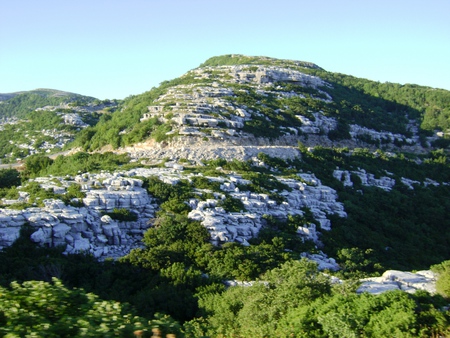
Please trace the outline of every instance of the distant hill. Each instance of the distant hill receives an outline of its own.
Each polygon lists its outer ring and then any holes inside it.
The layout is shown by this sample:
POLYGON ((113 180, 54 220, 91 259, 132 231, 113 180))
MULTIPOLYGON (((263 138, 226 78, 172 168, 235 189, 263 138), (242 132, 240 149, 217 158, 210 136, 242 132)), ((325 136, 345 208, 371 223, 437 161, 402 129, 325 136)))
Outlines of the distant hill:
POLYGON ((92 97, 51 89, 35 89, 37 90, 4 94, 0 94, 0 158, 2 163, 10 163, 34 154, 47 153, 61 151, 67 144, 73 140, 78 131, 90 125, 95 125, 99 118, 100 114, 114 110, 117 105, 117 100, 109 100, 101 101, 92 97))
POLYGON ((12 117, 21 118, 25 117, 27 113, 41 107, 48 106, 48 105, 53 106, 72 103, 78 105, 85 105, 95 100, 95 98, 53 89, 36 89, 36 90, 4 94, 0 94, 0 118, 10 118, 12 117))

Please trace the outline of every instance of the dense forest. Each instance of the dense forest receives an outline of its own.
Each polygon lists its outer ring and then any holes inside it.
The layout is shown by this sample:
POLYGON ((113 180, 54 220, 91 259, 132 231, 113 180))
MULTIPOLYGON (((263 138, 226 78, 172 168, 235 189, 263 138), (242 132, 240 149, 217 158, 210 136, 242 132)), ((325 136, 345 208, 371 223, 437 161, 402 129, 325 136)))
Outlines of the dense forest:
MULTIPOLYGON (((238 109, 247 113, 239 132, 232 140, 254 137, 276 142, 292 128, 297 129, 294 150, 297 155, 281 159, 262 152, 250 160, 216 158, 199 161, 177 158, 179 180, 169 183, 156 176, 134 178, 142 181, 142 188, 157 201, 158 208, 139 246, 121 258, 99 260, 87 253, 63 254, 65 247, 38 246, 29 238, 35 230, 29 222, 22 225, 19 239, 0 253, 0 337, 367 337, 450 337, 450 219, 450 161, 449 157, 450 95, 448 91, 413 85, 381 83, 326 71, 311 63, 234 55, 210 58, 198 68, 145 93, 128 97, 116 107, 85 116, 88 127, 63 126, 59 112, 34 110, 45 105, 57 105, 63 102, 63 96, 47 97, 41 92, 17 95, 0 103, 0 117, 20 119, 13 125, 4 125, 0 137, 1 157, 11 153, 24 159, 20 173, 12 168, 0 169, 0 199, 12 200, 27 194, 27 200, 12 204, 0 203, 0 209, 24 210, 43 207, 46 200, 56 199, 74 208, 84 208, 82 183, 70 185, 63 194, 42 187, 36 179, 42 177, 71 179, 85 173, 115 172, 138 168, 164 168, 168 158, 157 162, 142 158, 137 161, 128 155, 98 150, 106 146, 109 150, 151 139, 159 143, 182 136, 172 119, 177 108, 190 106, 184 98, 202 94, 205 87, 225 89, 218 108, 213 105, 215 98, 207 97, 203 114, 219 119, 218 129, 228 130, 227 119, 231 120, 238 109), (222 195, 216 206, 227 213, 245 212, 244 202, 221 188, 220 178, 229 174, 240 177, 244 183, 236 184, 236 191, 264 195, 278 205, 285 203, 291 188, 285 179, 301 180, 301 174, 311 174, 336 193, 348 217, 326 214, 332 225, 330 230, 323 229, 309 208, 303 208, 301 216, 287 213, 284 218, 264 214, 259 234, 244 244, 236 242, 212 243, 209 231, 200 221, 189 218, 190 200, 207 201, 222 195), (413 294, 397 290, 376 295, 357 292, 362 278, 377 276, 389 269, 412 271, 432 269, 438 276, 436 295, 421 290, 413 294), (290 81, 273 83, 262 90, 245 82, 231 81, 221 67, 238 65, 251 77, 260 67, 278 67, 318 77, 327 83, 317 88, 290 81), (65 147, 82 149, 75 154, 51 158, 43 154, 24 154, 9 141, 26 142, 23 135, 36 133, 36 147, 51 140, 35 131, 55 129, 74 133, 76 139, 65 147), (298 114, 314 122, 319 111, 323 117, 336 119, 336 129, 322 129, 317 136, 328 138, 329 143, 311 146, 298 114), (351 126, 355 124, 376 132, 402 135, 403 139, 375 139, 361 137, 351 144, 351 126), (320 271, 316 262, 303 257, 305 253, 322 253, 335 258, 339 271, 320 271), (314 223, 320 234, 317 243, 299 236, 298 227, 314 223), (363 182, 361 173, 395 182, 388 189, 363 182), (168 114, 142 120, 151 105, 162 105, 168 114), (418 152, 405 151, 406 138, 419 137, 418 152), (177 101, 167 93, 175 89, 181 99, 177 101), (418 126, 417 132, 411 129, 412 120, 418 126), (337 171, 349 173, 339 178, 337 171)), ((134 222, 140 216, 126 209, 115 209, 103 214, 118 222, 134 222)), ((91 98, 77 96, 69 103, 75 107, 91 102, 91 98)), ((200 141, 212 140, 210 127, 202 125, 200 141)))

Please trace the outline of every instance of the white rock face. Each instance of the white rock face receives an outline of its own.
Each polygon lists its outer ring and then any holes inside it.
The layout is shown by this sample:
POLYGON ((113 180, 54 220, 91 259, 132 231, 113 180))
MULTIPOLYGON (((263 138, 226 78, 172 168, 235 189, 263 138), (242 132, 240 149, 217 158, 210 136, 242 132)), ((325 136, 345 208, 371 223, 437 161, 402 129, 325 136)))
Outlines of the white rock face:
MULTIPOLYGON (((142 187, 142 181, 138 179, 123 177, 118 174, 77 175, 74 180, 83 185, 87 197, 83 199, 85 207, 66 206, 61 200, 45 200, 42 209, 37 207, 20 210, 0 209, 0 249, 10 245, 18 238, 21 226, 27 221, 35 230, 30 237, 33 241, 42 245, 55 246, 66 245, 66 253, 90 252, 98 258, 123 256, 133 248, 140 246, 140 240, 143 234, 150 225, 149 220, 154 217, 154 213, 158 206, 142 187), (113 220, 108 216, 103 216, 101 212, 112 212, 115 208, 120 209, 125 208, 136 213, 139 217, 136 222, 118 222, 113 220)), ((35 181, 48 188, 50 178, 39 178, 35 181)), ((64 189, 70 184, 74 184, 61 177, 60 188, 64 189)))
POLYGON ((341 270, 339 266, 333 258, 328 258, 326 254, 325 254, 321 252, 317 254, 303 253, 302 252, 301 256, 309 259, 317 263, 318 270, 323 270, 336 271, 341 270))
POLYGON ((20 232, 20 227, 7 227, 7 223, 3 223, 0 221, 1 226, 0 227, 0 249, 12 245, 17 238, 19 238, 20 232))
MULTIPOLYGON (((354 183, 351 178, 351 174, 357 175, 360 179, 362 185, 367 186, 374 186, 382 189, 386 191, 390 191, 394 187, 396 183, 395 179, 385 176, 383 176, 377 179, 373 174, 367 173, 364 169, 360 169, 356 171, 338 170, 338 169, 333 171, 333 177, 342 182, 344 186, 353 187, 354 183)), ((401 177, 400 181, 410 189, 414 190, 414 185, 425 186, 431 185, 438 186, 440 185, 440 183, 427 178, 424 182, 421 182, 407 178, 401 177)), ((448 181, 443 183, 443 185, 449 185, 448 181)))
POLYGON ((72 125, 80 127, 85 127, 89 126, 88 124, 84 123, 79 114, 75 113, 67 113, 62 116, 64 121, 64 124, 72 125))
POLYGON ((357 291, 358 293, 367 292, 373 294, 379 294, 387 291, 396 290, 401 290, 412 294, 418 290, 425 290, 432 294, 436 293, 436 276, 433 272, 428 270, 424 271, 419 271, 415 273, 409 272, 405 272, 394 270, 388 270, 380 277, 374 277, 361 280, 362 284, 357 291))
POLYGON ((318 77, 303 73, 299 71, 280 67, 270 66, 258 66, 257 71, 248 71, 249 67, 244 65, 240 66, 222 66, 217 68, 228 69, 230 74, 240 83, 255 82, 259 84, 263 84, 281 82, 291 82, 314 88, 325 86, 327 83, 318 77))
POLYGON ((372 174, 368 173, 363 169, 356 171, 351 171, 351 172, 344 170, 334 170, 333 176, 340 181, 343 182, 344 186, 353 186, 353 182, 351 180, 351 174, 356 174, 360 178, 362 185, 367 186, 374 186, 380 188, 384 190, 389 191, 395 186, 395 180, 389 177, 385 176, 381 177, 378 179, 372 174))
POLYGON ((410 145, 416 142, 415 141, 406 137, 401 134, 396 134, 389 132, 379 132, 368 128, 352 124, 354 125, 350 125, 350 134, 353 139, 357 139, 362 136, 368 137, 374 141, 383 141, 392 142, 397 141, 404 142, 410 145))
MULTIPOLYGON (((21 226, 27 221, 35 230, 31 237, 34 242, 47 246, 66 245, 66 253, 89 252, 100 258, 123 256, 133 248, 139 247, 143 233, 151 224, 150 220, 154 218, 158 205, 142 186, 142 181, 133 177, 138 176, 146 177, 155 176, 169 184, 175 184, 182 179, 188 179, 195 174, 183 174, 183 166, 175 163, 168 163, 168 168, 136 169, 124 172, 77 175, 72 181, 67 178, 60 178, 59 187, 66 187, 76 182, 81 185, 86 195, 83 207, 66 206, 61 200, 45 200, 42 209, 37 207, 20 210, 0 209, 0 248, 11 245, 18 236, 21 226), (118 222, 101 213, 124 208, 138 214, 138 220, 133 222, 118 222)), ((270 199, 268 195, 238 190, 238 184, 244 187, 250 182, 235 174, 224 174, 220 177, 208 178, 221 183, 221 190, 242 202, 246 210, 233 213, 226 212, 219 204, 226 195, 214 192, 215 198, 205 200, 195 199, 187 201, 192 209, 188 217, 199 222, 209 230, 212 242, 219 243, 235 241, 248 246, 248 240, 256 236, 266 222, 263 216, 269 215, 284 221, 288 215, 303 215, 305 208, 309 208, 316 222, 299 226, 298 235, 319 244, 319 232, 329 230, 332 226, 327 214, 336 214, 342 217, 347 217, 341 202, 337 202, 337 192, 323 184, 312 174, 299 174, 297 179, 279 178, 291 191, 279 192, 285 201, 280 203, 270 199)), ((43 185, 47 185, 56 178, 40 178, 35 181, 43 185)))
MULTIPOLYGON (((286 201, 281 203, 272 200, 265 194, 252 193, 248 191, 241 192, 236 188, 236 184, 248 184, 238 176, 230 176, 223 179, 221 189, 227 192, 234 198, 241 200, 247 211, 238 213, 227 213, 217 206, 219 200, 212 200, 191 203, 192 211, 188 214, 189 218, 200 221, 210 231, 213 241, 220 242, 237 241, 243 243, 256 236, 265 222, 262 216, 269 215, 279 219, 285 220, 288 215, 304 215, 303 209, 308 208, 312 213, 315 219, 320 225, 322 230, 331 230, 331 223, 326 214, 336 214, 343 218, 347 216, 341 203, 337 201, 337 195, 336 191, 324 185, 312 174, 301 174, 298 179, 280 179, 281 182, 289 186, 293 190, 280 192, 286 201)), ((318 243, 318 228, 312 223, 306 226, 299 226, 298 234, 318 243)))
POLYGON ((311 120, 304 116, 300 115, 295 116, 301 121, 303 125, 300 129, 303 133, 309 134, 313 134, 326 133, 326 134, 332 130, 336 129, 337 125, 336 119, 334 118, 327 117, 320 113, 312 113, 315 119, 311 120))

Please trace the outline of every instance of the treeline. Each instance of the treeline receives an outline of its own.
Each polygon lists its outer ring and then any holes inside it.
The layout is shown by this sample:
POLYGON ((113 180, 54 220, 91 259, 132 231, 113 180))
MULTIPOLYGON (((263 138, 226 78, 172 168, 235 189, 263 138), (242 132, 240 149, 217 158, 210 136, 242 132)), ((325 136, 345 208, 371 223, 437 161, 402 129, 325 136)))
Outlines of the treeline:
POLYGON ((25 161, 25 171, 22 175, 33 177, 52 175, 75 175, 79 173, 98 172, 101 170, 114 170, 123 166, 132 168, 138 164, 130 164, 130 157, 126 154, 115 154, 111 152, 89 154, 84 152, 78 152, 74 154, 67 156, 60 155, 53 160, 47 156, 37 155, 29 156, 25 161))
POLYGON ((273 65, 297 69, 298 68, 310 68, 321 69, 318 66, 310 62, 297 61, 272 58, 268 57, 260 57, 248 56, 236 54, 229 54, 225 55, 212 57, 207 60, 199 66, 199 68, 206 67, 212 67, 230 65, 250 65, 254 66, 261 65, 273 65))
POLYGON ((341 106, 340 112, 350 121, 354 118, 356 123, 377 130, 383 130, 395 132, 404 132, 406 117, 419 120, 421 129, 429 131, 436 130, 447 131, 450 127, 450 94, 448 90, 426 87, 412 84, 382 83, 337 73, 326 72, 319 70, 313 72, 332 85, 333 89, 326 89, 333 98, 334 103, 341 106), (358 123, 358 120, 363 120, 363 123, 358 123))

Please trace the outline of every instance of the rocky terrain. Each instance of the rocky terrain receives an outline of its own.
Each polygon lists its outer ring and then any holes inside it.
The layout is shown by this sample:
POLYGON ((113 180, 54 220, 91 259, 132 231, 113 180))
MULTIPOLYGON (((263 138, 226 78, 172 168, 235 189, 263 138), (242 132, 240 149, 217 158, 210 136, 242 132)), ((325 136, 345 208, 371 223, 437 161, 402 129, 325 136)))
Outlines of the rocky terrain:
MULTIPOLYGON (((60 200, 44 200, 44 207, 35 207, 22 210, 0 209, 0 249, 10 245, 18 238, 22 224, 27 223, 34 229, 30 239, 41 245, 52 246, 62 245, 66 247, 65 253, 89 252, 99 259, 123 257, 134 248, 140 247, 143 234, 153 223, 155 213, 159 208, 157 201, 142 186, 142 177, 155 177, 169 184, 175 184, 183 179, 188 180, 200 175, 184 171, 183 165, 175 162, 166 162, 166 168, 140 168, 112 173, 104 172, 97 174, 86 173, 71 177, 42 177, 31 180, 39 183, 42 188, 49 189, 58 194, 64 195, 71 184, 79 184, 86 197, 76 201, 82 203, 77 207, 65 204, 60 200), (105 214, 116 209, 126 209, 138 216, 135 221, 118 221, 105 214)), ((250 183, 237 174, 224 172, 220 177, 205 177, 212 182, 220 182, 220 192, 198 190, 199 198, 186 201, 191 209, 188 215, 190 219, 199 221, 209 231, 212 243, 217 245, 234 241, 248 246, 248 240, 257 236, 260 229, 266 224, 265 217, 272 216, 278 219, 286 219, 287 215, 304 215, 305 210, 311 211, 315 221, 298 227, 297 234, 307 240, 312 240, 319 248, 323 246, 320 240, 321 231, 330 231, 332 224, 327 215, 348 216, 335 190, 322 184, 313 174, 299 173, 297 179, 280 177, 277 179, 291 189, 279 192, 285 202, 278 202, 272 199, 266 194, 256 193, 245 190, 245 186, 250 183), (225 197, 225 193, 241 201, 245 209, 238 212, 228 212, 218 205, 225 197), (201 198, 205 192, 213 194, 214 198, 201 198)), ((430 274, 406 275, 396 272, 402 276, 394 278, 385 276, 364 280, 360 290, 376 293, 393 289, 423 289, 432 290, 435 280, 430 274)), ((363 185, 376 187, 389 191, 397 183, 393 179, 386 177, 376 178, 362 170, 356 172, 363 185)), ((319 268, 334 271, 340 268, 336 261, 322 254, 312 254, 304 253, 305 257, 314 260, 319 264, 319 268)), ((350 171, 335 170, 333 175, 347 186, 352 186, 350 171)), ((18 200, 2 200, 3 205, 10 205, 27 200, 27 193, 22 193, 18 200)), ((414 189, 413 183, 426 185, 434 182, 413 182, 405 178, 402 182, 410 182, 410 189, 414 189)), ((252 158, 256 165, 265 166, 259 159, 252 158)))
POLYGON ((165 157, 172 159, 186 158, 191 159, 231 158, 248 159, 260 152, 265 152, 271 155, 276 154, 283 158, 296 156, 295 148, 299 140, 309 146, 319 145, 338 145, 354 147, 363 146, 373 146, 361 140, 368 139, 372 142, 382 142, 387 147, 396 148, 395 144, 402 144, 405 150, 420 151, 417 121, 411 120, 408 129, 412 136, 407 136, 386 131, 379 131, 355 124, 349 126, 349 139, 332 141, 326 136, 337 128, 338 123, 335 117, 329 116, 323 111, 309 111, 304 114, 295 114, 296 107, 288 105, 291 100, 307 98, 327 103, 332 102, 332 97, 320 88, 332 86, 319 78, 288 68, 264 66, 221 66, 195 69, 180 78, 193 78, 194 84, 178 85, 169 88, 165 94, 160 96, 142 117, 141 122, 154 118, 171 126, 171 131, 167 132, 168 140, 158 144, 139 143, 123 149, 134 157, 155 159, 165 157), (274 126, 273 134, 266 137, 249 132, 245 125, 262 119, 264 123, 274 126), (285 91, 279 83, 288 83, 312 90, 314 94, 285 91), (251 107, 243 103, 241 98, 250 95, 257 98, 251 107), (287 111, 291 119, 287 120, 287 111), (271 101, 271 107, 266 102, 271 101))
MULTIPOLYGON (((45 200, 42 207, 31 207, 20 210, 14 209, 15 204, 29 201, 29 195, 22 191, 18 200, 3 199, 0 211, 0 249, 9 246, 18 238, 21 226, 26 222, 34 229, 30 239, 39 244, 50 247, 64 245, 66 254, 87 252, 100 259, 121 257, 140 246, 144 232, 154 224, 160 204, 143 186, 143 178, 155 177, 172 186, 181 180, 194 181, 196 176, 204 178, 221 189, 194 189, 198 197, 183 201, 189 208, 188 218, 200 222, 209 232, 212 243, 218 246, 228 242, 236 242, 246 246, 267 223, 267 217, 285 221, 290 216, 312 215, 309 221, 297 227, 297 235, 305 241, 313 241, 316 252, 301 254, 318 262, 320 269, 334 271, 340 268, 334 259, 323 254, 322 234, 333 229, 333 217, 346 218, 348 213, 337 190, 325 184, 310 170, 299 170, 294 174, 282 175, 258 158, 259 153, 283 160, 302 159, 299 144, 313 153, 314 146, 347 148, 350 156, 354 149, 365 148, 371 153, 380 148, 386 156, 396 158, 399 153, 424 154, 434 150, 433 141, 444 139, 445 133, 437 130, 424 136, 419 118, 406 114, 391 119, 398 125, 376 124, 357 114, 353 123, 343 117, 343 104, 336 99, 337 84, 318 75, 320 68, 313 64, 261 58, 258 64, 203 66, 187 72, 151 100, 140 99, 134 109, 133 98, 120 105, 115 101, 79 103, 58 102, 33 109, 32 114, 54 113, 62 127, 46 129, 27 133, 19 140, 7 140, 10 144, 23 151, 23 158, 35 154, 44 154, 65 147, 84 130, 88 146, 95 141, 98 146, 96 152, 110 151, 129 155, 132 163, 140 163, 142 168, 97 173, 81 172, 76 175, 31 178, 42 187, 63 196, 71 184, 79 185, 85 196, 67 204, 58 199, 45 200), (204 162, 217 159, 247 161, 256 167, 268 169, 285 189, 259 193, 246 188, 253 182, 239 173, 218 168, 219 176, 208 176, 194 170, 204 166, 204 162), (243 210, 229 212, 220 204, 229 197, 242 203, 243 210), (135 220, 120 221, 108 215, 118 210, 127 210, 136 216, 135 220), (148 125, 148 129, 137 143, 125 141, 135 130, 148 125), (108 144, 107 134, 114 134, 117 145, 108 144), (38 142, 36 132, 52 140, 38 142), (134 116, 132 125, 125 119, 127 114, 134 116), (99 122, 99 115, 105 115, 104 121, 99 122), (163 130, 156 138, 154 131, 163 130)), ((341 183, 344 190, 357 186, 375 187, 386 193, 404 185, 412 195, 416 188, 449 186, 449 182, 428 178, 421 180, 387 171, 373 173, 361 167, 350 169, 332 165, 332 178, 341 183)), ((426 285, 436 280, 427 272, 413 274, 390 271, 380 277, 364 280, 360 290, 374 293, 397 288, 408 291, 419 289, 434 290, 426 285)), ((4 115, 0 123, 0 130, 5 131, 24 125, 28 120, 4 115)), ((352 113, 368 114, 357 103, 352 103, 352 113)), ((17 95, 2 95, 0 99, 6 102, 17 95)), ((4 158, 13 158, 18 152, 10 151, 4 158)), ((395 114, 385 113, 386 118, 395 114)), ((356 193, 364 194, 360 188, 356 193)))
MULTIPOLYGON (((23 210, 0 209, 0 247, 9 246, 18 237, 22 224, 28 222, 35 230, 31 238, 38 243, 51 246, 67 245, 66 253, 86 251, 93 253, 97 257, 112 257, 123 256, 132 248, 138 247, 144 231, 151 226, 158 205, 142 186, 142 181, 133 177, 146 177, 155 176, 166 182, 173 184, 182 179, 189 179, 192 175, 183 174, 182 166, 174 166, 179 169, 136 169, 126 172, 78 175, 72 179, 62 178, 41 178, 36 181, 44 188, 63 195, 70 184, 80 184, 86 195, 82 200, 84 206, 80 207, 66 206, 62 201, 46 199, 44 208, 30 208, 23 210), (139 216, 137 221, 119 222, 101 213, 126 208, 139 216)), ((218 177, 209 177, 211 181, 220 182, 221 190, 242 202, 246 210, 235 213, 227 213, 218 203, 226 195, 214 192, 215 199, 192 199, 188 202, 192 210, 187 217, 201 222, 210 232, 212 241, 217 244, 234 241, 246 244, 248 240, 256 236, 265 222, 263 216, 270 215, 282 219, 288 214, 301 216, 306 208, 312 212, 321 229, 329 230, 331 226, 326 214, 336 214, 342 217, 346 216, 342 204, 336 201, 337 196, 334 190, 322 184, 313 174, 301 174, 298 179, 285 179, 281 181, 293 189, 289 192, 281 192, 287 202, 278 203, 265 195, 240 190, 237 186, 244 186, 249 182, 236 175, 231 174, 218 177)), ((315 223, 298 228, 299 235, 320 244, 315 223)), ((12 204, 17 201, 3 200, 3 204, 12 204)), ((27 196, 23 194, 19 201, 26 200, 27 196)))

